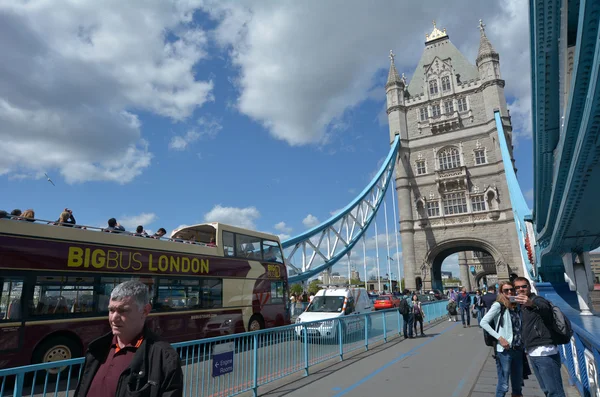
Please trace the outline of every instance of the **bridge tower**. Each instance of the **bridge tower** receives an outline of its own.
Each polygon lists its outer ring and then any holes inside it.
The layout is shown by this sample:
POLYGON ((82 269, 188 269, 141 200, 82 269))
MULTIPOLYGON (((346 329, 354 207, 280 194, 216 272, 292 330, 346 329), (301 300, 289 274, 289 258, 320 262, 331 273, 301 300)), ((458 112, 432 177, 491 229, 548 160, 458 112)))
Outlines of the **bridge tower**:
POLYGON ((386 89, 387 109, 391 143, 398 134, 401 142, 396 171, 396 185, 400 217, 400 227, 406 288, 413 290, 420 287, 441 289, 441 264, 447 256, 459 252, 460 275, 463 286, 473 290, 484 277, 491 274, 490 279, 506 280, 513 274, 522 275, 521 258, 493 112, 500 109, 507 141, 512 143, 512 128, 504 94, 505 81, 501 79, 499 56, 486 36, 485 27, 480 20, 480 46, 475 65, 469 62, 451 42, 445 29, 441 30, 434 25, 431 34, 426 35, 425 49, 408 85, 404 74, 399 75, 396 68, 394 54, 390 53, 391 62, 386 89))

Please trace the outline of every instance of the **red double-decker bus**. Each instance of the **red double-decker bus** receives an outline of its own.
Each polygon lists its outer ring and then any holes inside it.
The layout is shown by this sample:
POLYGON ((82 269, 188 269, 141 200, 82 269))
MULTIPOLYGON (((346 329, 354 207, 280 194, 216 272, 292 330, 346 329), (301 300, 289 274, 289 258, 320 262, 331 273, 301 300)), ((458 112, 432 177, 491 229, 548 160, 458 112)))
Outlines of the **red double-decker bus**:
POLYGON ((225 335, 289 324, 287 274, 278 237, 218 223, 201 224, 176 230, 169 239, 155 239, 128 233, 103 232, 79 227, 69 227, 15 220, 1 219, 0 227, 0 368, 61 360, 81 356, 90 341, 110 331, 107 308, 112 289, 124 280, 137 279, 147 284, 151 292, 153 309, 147 321, 149 327, 168 341, 175 342, 225 335))

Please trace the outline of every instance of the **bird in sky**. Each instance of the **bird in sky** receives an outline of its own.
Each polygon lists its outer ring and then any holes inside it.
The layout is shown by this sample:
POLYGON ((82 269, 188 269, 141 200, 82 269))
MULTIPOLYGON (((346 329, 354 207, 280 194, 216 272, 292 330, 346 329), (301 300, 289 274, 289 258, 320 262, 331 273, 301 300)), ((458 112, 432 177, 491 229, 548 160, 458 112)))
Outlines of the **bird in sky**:
POLYGON ((47 179, 48 183, 49 181, 54 187, 55 185, 54 183, 48 175, 46 172, 45 175, 47 179))

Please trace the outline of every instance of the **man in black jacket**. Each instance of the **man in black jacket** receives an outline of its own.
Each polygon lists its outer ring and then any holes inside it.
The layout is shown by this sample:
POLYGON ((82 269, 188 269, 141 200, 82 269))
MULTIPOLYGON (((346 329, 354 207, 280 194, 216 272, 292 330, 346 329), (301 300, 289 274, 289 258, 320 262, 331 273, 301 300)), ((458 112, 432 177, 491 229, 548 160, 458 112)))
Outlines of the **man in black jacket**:
POLYGON ((482 300, 484 304, 486 311, 489 310, 497 298, 496 289, 494 285, 488 287, 487 292, 486 294, 482 296, 482 300))
POLYGON ((547 300, 532 293, 529 281, 523 277, 518 277, 513 281, 517 295, 516 302, 521 305, 522 315, 522 338, 534 372, 544 394, 549 397, 564 397, 565 393, 563 388, 561 374, 561 362, 557 347, 553 342, 552 334, 550 329, 553 319, 552 309, 547 300))
POLYGON ((88 348, 82 373, 75 393, 75 397, 123 397, 127 396, 170 397, 180 397, 183 393, 183 374, 178 354, 169 343, 162 341, 145 326, 145 321, 151 309, 148 289, 146 285, 138 281, 128 281, 118 285, 112 292, 108 307, 111 332, 91 342, 88 348))

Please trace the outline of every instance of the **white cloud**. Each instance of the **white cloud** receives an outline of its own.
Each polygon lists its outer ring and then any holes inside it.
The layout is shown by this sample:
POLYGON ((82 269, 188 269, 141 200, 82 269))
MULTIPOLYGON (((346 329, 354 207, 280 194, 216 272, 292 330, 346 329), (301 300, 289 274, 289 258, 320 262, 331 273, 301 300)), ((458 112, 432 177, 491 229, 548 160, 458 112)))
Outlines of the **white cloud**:
MULTIPOLYGON (((214 138, 222 128, 222 126, 218 121, 202 118, 198 120, 199 128, 193 128, 187 131, 185 135, 181 136, 173 136, 169 144, 169 149, 180 151, 185 150, 187 146, 195 142, 204 137, 214 138)), ((202 160, 202 156, 198 157, 202 160)))
POLYGON ((142 213, 138 215, 122 216, 119 220, 118 218, 119 223, 129 230, 134 230, 139 225, 146 226, 151 224, 158 219, 157 215, 153 213, 142 213))
POLYGON ((490 3, 471 0, 414 2, 387 1, 374 4, 357 0, 312 2, 249 0, 242 3, 236 1, 207 1, 206 10, 219 23, 214 35, 218 42, 229 50, 233 65, 239 69, 239 77, 236 81, 240 94, 236 105, 240 112, 263 124, 274 137, 294 145, 327 142, 335 132, 336 127, 345 124, 344 115, 347 110, 373 97, 377 88, 379 100, 384 101, 384 90, 372 78, 390 65, 387 55, 394 48, 398 68, 410 77, 424 48, 424 34, 431 31, 430 19, 438 19, 438 26, 446 27, 453 43, 466 52, 473 64, 479 43, 478 19, 482 17, 489 27, 489 38, 500 53, 503 74, 507 81, 506 90, 509 97, 516 98, 511 104, 514 124, 526 126, 529 85, 529 58, 528 41, 521 38, 528 37, 527 3, 521 0, 490 3), (460 11, 468 9, 468 17, 460 11))
POLYGON ((282 242, 292 237, 291 236, 291 235, 283 233, 279 234, 276 235, 279 237, 279 238, 281 242, 282 242))
MULTIPOLYGON (((287 226, 285 222, 281 221, 282 222, 277 223, 274 227, 276 230, 287 234, 287 233, 291 233, 292 229, 291 227, 287 226)), ((288 237, 289 239, 289 236, 288 237)))
POLYGON ((441 269, 443 271, 448 271, 452 272, 453 276, 453 277, 457 278, 460 277, 458 261, 458 253, 449 256, 445 258, 442 264, 441 269))
POLYGON ((525 192, 525 198, 530 201, 532 201, 534 197, 534 192, 533 188, 532 188, 525 192))
POLYGON ((0 66, 0 174, 28 174, 34 177, 38 172, 58 170, 68 183, 101 180, 128 183, 150 165, 152 155, 141 133, 141 125, 134 111, 146 111, 178 121, 187 119, 197 107, 212 99, 213 82, 197 80, 193 68, 206 55, 207 35, 191 21, 195 5, 190 1, 174 2, 134 0, 127 2, 112 0, 98 2, 89 0, 74 2, 0 2, 0 38, 0 50, 3 60, 0 66))
POLYGON ((303 225, 307 228, 312 228, 316 226, 320 223, 317 217, 311 214, 308 214, 302 221, 303 225))
POLYGON ((214 208, 204 215, 204 222, 220 222, 253 230, 256 229, 255 221, 260 217, 260 212, 254 207, 239 208, 233 207, 224 207, 220 205, 216 205, 214 208))

